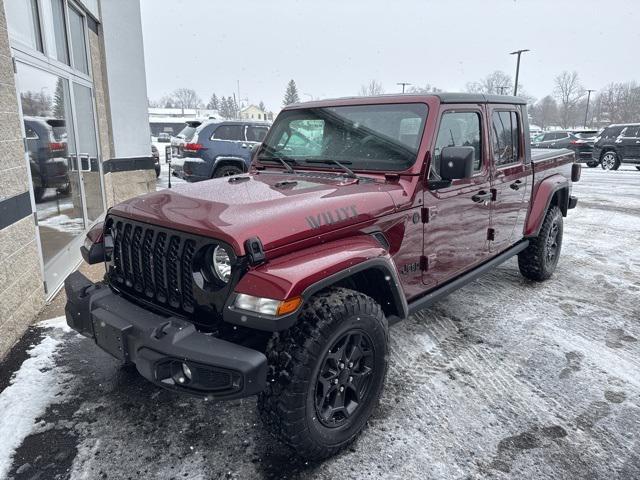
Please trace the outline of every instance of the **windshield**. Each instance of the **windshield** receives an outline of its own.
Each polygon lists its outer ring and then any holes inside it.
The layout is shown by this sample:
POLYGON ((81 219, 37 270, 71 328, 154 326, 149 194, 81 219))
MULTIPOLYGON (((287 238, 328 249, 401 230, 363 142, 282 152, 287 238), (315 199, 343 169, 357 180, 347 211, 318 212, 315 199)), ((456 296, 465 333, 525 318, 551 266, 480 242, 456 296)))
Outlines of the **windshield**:
POLYGON ((544 134, 538 134, 540 135, 536 135, 533 139, 534 142, 539 142, 543 141, 544 137, 544 134))
POLYGON ((294 161, 298 164, 307 164, 317 166, 318 162, 326 163, 327 168, 342 170, 335 160, 354 170, 401 171, 410 167, 415 162, 427 115, 427 108, 426 104, 393 104, 326 107, 299 109, 282 112, 264 142, 264 148, 258 159, 269 160, 279 157, 294 161))

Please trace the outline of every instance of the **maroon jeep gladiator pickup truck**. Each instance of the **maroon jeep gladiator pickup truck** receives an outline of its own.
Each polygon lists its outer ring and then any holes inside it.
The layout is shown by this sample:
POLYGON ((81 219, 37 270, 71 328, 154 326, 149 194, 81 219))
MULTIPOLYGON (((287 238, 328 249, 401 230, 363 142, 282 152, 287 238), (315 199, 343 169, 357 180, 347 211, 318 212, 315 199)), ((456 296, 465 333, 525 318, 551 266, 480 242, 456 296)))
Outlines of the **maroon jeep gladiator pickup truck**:
POLYGON ((77 271, 65 281, 67 323, 120 361, 134 364, 141 375, 160 387, 214 399, 231 399, 258 394, 258 410, 269 430, 307 459, 332 456, 358 436, 382 394, 388 362, 388 326, 422 309, 516 254, 522 275, 537 282, 549 278, 556 268, 562 244, 564 215, 578 202, 571 194, 572 182, 579 180, 580 168, 570 150, 531 152, 525 101, 516 97, 444 93, 424 96, 404 95, 318 101, 288 106, 279 115, 262 144, 255 150, 250 173, 162 190, 111 207, 104 222, 89 231, 82 253, 88 263, 105 262, 105 280, 94 284, 77 271))

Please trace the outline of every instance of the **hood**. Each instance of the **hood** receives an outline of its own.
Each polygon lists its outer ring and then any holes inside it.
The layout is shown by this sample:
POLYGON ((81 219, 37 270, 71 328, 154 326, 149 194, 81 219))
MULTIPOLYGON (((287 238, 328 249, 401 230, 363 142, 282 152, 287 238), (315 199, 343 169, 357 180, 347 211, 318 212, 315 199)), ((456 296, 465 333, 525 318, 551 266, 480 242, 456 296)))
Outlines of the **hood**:
POLYGON ((115 206, 110 210, 110 214, 225 241, 240 255, 244 255, 244 241, 252 237, 259 237, 266 251, 377 217, 395 211, 392 191, 402 189, 399 185, 366 178, 358 181, 333 174, 304 172, 293 174, 270 172, 261 172, 254 174, 222 178, 190 184, 181 185, 131 199, 115 206))

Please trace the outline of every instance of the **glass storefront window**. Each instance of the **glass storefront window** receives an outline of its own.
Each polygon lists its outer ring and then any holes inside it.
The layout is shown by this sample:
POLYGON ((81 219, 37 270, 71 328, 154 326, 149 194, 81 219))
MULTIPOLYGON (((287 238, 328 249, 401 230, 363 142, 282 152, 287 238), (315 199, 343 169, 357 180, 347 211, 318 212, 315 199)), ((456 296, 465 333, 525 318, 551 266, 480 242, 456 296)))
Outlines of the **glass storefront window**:
POLYGON ((73 127, 69 85, 68 80, 37 68, 18 63, 17 76, 17 86, 19 90, 26 136, 26 145, 33 186, 42 251, 45 267, 57 254, 65 249, 77 236, 82 235, 85 228, 80 180, 77 164, 76 137, 73 127))
POLYGON ((11 38, 16 40, 32 48, 41 52, 43 51, 39 17, 37 5, 37 0, 5 0, 4 4, 6 13, 9 34, 11 38))
POLYGON ((69 22, 71 38, 71 47, 73 63, 74 68, 88 75, 88 62, 86 48, 85 35, 84 18, 76 9, 69 5, 69 22))
POLYGON ((67 35, 63 0, 41 0, 42 12, 42 16, 48 56, 68 65, 69 61, 67 35))
POLYGON ((84 189, 87 217, 90 222, 95 221, 104 211, 104 207, 97 146, 97 137, 95 128, 92 96, 91 89, 85 86, 73 83, 76 122, 78 131, 78 164, 81 172, 84 189))

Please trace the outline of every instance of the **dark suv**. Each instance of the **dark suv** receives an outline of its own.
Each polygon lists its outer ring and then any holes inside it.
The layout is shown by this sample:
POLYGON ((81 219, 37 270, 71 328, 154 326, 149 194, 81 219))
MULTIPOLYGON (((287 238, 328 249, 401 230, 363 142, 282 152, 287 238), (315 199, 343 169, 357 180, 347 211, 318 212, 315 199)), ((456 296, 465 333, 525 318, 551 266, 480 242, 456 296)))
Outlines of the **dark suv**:
POLYGON ((29 153, 30 170, 34 187, 34 194, 36 202, 41 202, 47 188, 56 188, 58 192, 64 195, 70 192, 70 184, 65 120, 52 118, 24 116, 24 121, 26 146, 29 153))
POLYGON ((568 130, 564 131, 557 131, 544 133, 537 136, 532 140, 532 148, 547 148, 551 149, 566 148, 573 150, 576 154, 576 158, 578 162, 585 163, 590 167, 596 167, 599 162, 592 161, 592 152, 595 138, 597 134, 597 130, 568 130))
POLYGON ((632 124, 613 124, 604 129, 600 135, 596 137, 592 156, 593 160, 599 162, 604 170, 616 170, 620 167, 621 163, 626 163, 635 164, 636 169, 640 170, 640 124, 636 123, 632 124))
POLYGON ((196 129, 191 140, 183 145, 183 178, 190 182, 195 182, 219 177, 236 175, 247 171, 250 163, 253 146, 263 141, 270 127, 270 123, 263 122, 233 121, 206 121, 196 129))

